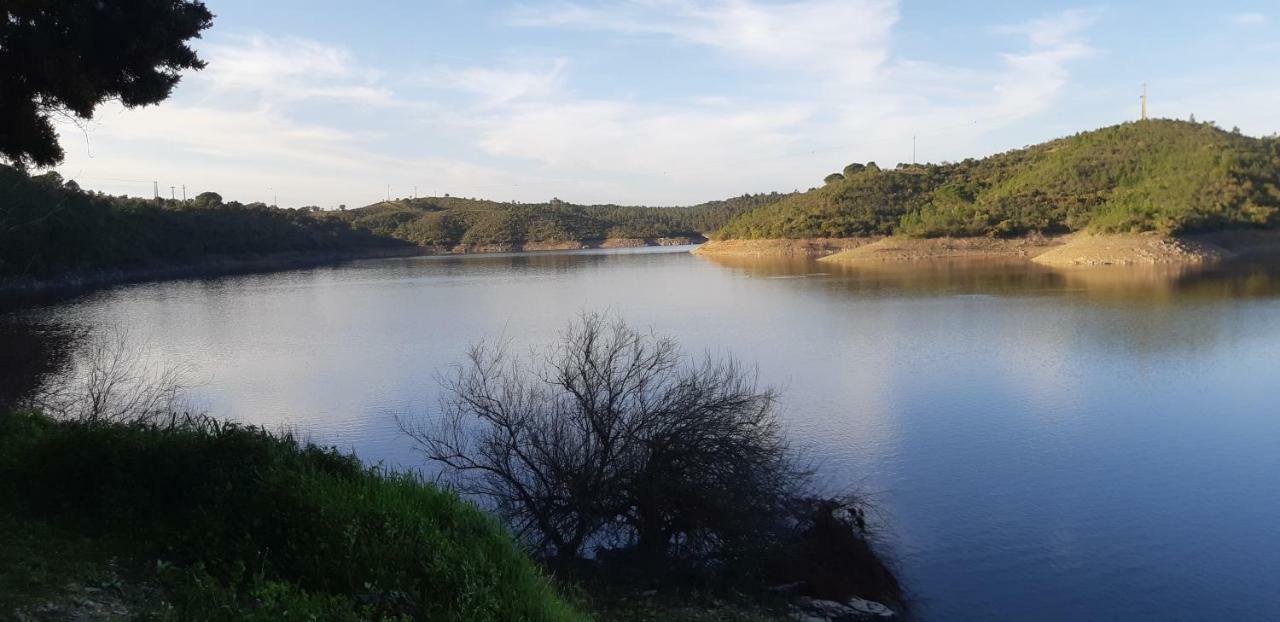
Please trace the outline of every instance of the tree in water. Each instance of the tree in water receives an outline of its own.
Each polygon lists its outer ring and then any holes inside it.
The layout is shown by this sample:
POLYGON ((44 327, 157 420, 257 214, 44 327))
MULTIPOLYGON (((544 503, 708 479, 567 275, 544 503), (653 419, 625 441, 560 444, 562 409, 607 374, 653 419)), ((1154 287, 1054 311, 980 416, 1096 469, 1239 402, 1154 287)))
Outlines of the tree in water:
POLYGON ((20 166, 54 166, 65 157, 50 117, 64 115, 90 120, 97 105, 115 98, 128 108, 155 104, 169 97, 184 69, 201 69, 205 64, 186 43, 211 25, 213 16, 201 1, 193 0, 33 0, 5 3, 0 12, 0 120, 0 156, 20 166))

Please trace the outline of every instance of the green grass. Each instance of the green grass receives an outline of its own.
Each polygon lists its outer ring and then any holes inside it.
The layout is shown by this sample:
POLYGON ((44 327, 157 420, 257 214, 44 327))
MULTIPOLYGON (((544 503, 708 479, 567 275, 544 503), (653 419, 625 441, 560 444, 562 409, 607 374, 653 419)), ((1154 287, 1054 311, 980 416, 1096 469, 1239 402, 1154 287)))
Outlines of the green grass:
POLYGON ((557 594, 548 580, 492 518, 449 493, 410 476, 365 468, 353 457, 268 434, 258 429, 200 420, 183 425, 95 425, 55 422, 39 415, 14 414, 0 417, 0 523, 19 536, 0 546, 6 569, 47 557, 51 566, 38 572, 0 574, 9 607, 59 591, 63 577, 91 572, 108 555, 124 558, 128 575, 155 587, 159 594, 145 607, 147 618, 170 620, 274 619, 585 620, 557 594), (93 543, 71 548, 68 542, 93 543), (84 554, 57 554, 71 549, 84 554))

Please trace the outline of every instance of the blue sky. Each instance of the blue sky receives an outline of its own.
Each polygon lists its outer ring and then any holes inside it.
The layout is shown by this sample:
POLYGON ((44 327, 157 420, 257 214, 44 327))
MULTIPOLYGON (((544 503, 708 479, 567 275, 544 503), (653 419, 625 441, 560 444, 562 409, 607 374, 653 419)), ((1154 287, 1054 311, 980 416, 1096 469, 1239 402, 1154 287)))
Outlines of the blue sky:
POLYGON ((68 158, 58 170, 87 188, 149 197, 152 180, 193 193, 214 189, 229 199, 327 207, 363 205, 387 196, 449 194, 502 200, 688 204, 751 192, 806 189, 851 161, 910 162, 914 135, 919 161, 942 161, 976 157, 1137 117, 1141 84, 1149 83, 1151 116, 1210 120, 1257 135, 1280 131, 1280 8, 1273 2, 919 2, 883 0, 548 2, 381 2, 209 0, 216 23, 196 45, 210 66, 185 78, 169 101, 136 111, 105 105, 91 122, 60 127, 68 158))

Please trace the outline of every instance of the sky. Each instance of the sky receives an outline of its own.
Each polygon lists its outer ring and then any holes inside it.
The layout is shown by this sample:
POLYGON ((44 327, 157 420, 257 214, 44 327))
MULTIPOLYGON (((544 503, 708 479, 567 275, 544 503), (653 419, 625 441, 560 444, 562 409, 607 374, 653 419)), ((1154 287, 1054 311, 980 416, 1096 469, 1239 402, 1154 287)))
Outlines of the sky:
POLYGON ((922 162, 952 161, 986 155, 1137 118, 1142 84, 1148 84, 1150 116, 1214 121, 1256 136, 1280 132, 1280 6, 1270 2, 1121 2, 822 0, 661 0, 548 2, 284 0, 208 0, 215 24, 194 45, 209 66, 186 75, 167 102, 134 110, 107 103, 86 123, 59 122, 67 158, 57 171, 85 188, 116 194, 151 196, 154 180, 165 196, 217 191, 228 200, 351 208, 391 197, 444 195, 538 202, 554 197, 574 203, 684 205, 756 192, 805 190, 851 162, 922 162))

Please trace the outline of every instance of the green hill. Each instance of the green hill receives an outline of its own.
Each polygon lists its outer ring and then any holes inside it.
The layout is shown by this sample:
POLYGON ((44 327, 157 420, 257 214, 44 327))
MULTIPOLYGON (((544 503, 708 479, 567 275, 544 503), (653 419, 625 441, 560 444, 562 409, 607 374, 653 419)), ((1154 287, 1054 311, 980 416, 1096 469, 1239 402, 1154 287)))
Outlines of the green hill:
POLYGON ((734 217, 716 236, 723 238, 781 238, 848 237, 881 234, 900 234, 919 237, 956 236, 1009 236, 1035 232, 1053 233, 1087 229, 1096 232, 1157 231, 1174 234, 1230 228, 1272 227, 1280 223, 1280 139, 1256 138, 1222 130, 1213 125, 1169 120, 1153 120, 1122 124, 988 157, 955 163, 898 166, 892 170, 880 170, 874 163, 849 165, 842 173, 828 175, 825 185, 734 217))
POLYGON ((388 201, 326 215, 347 222, 356 229, 425 246, 482 245, 577 241, 613 238, 646 238, 696 236, 717 230, 741 213, 775 203, 789 195, 772 193, 748 195, 686 207, 651 207, 608 205, 577 205, 555 200, 545 203, 511 203, 452 197, 434 197, 388 201))
POLYGON ((287 252, 326 252, 404 246, 403 242, 375 236, 302 209, 276 209, 261 203, 224 202, 217 193, 204 193, 191 200, 145 199, 90 192, 52 172, 34 176, 16 168, 0 165, 0 281, 9 278, 45 279, 76 271, 125 270, 196 263, 215 257, 238 257, 287 252))

